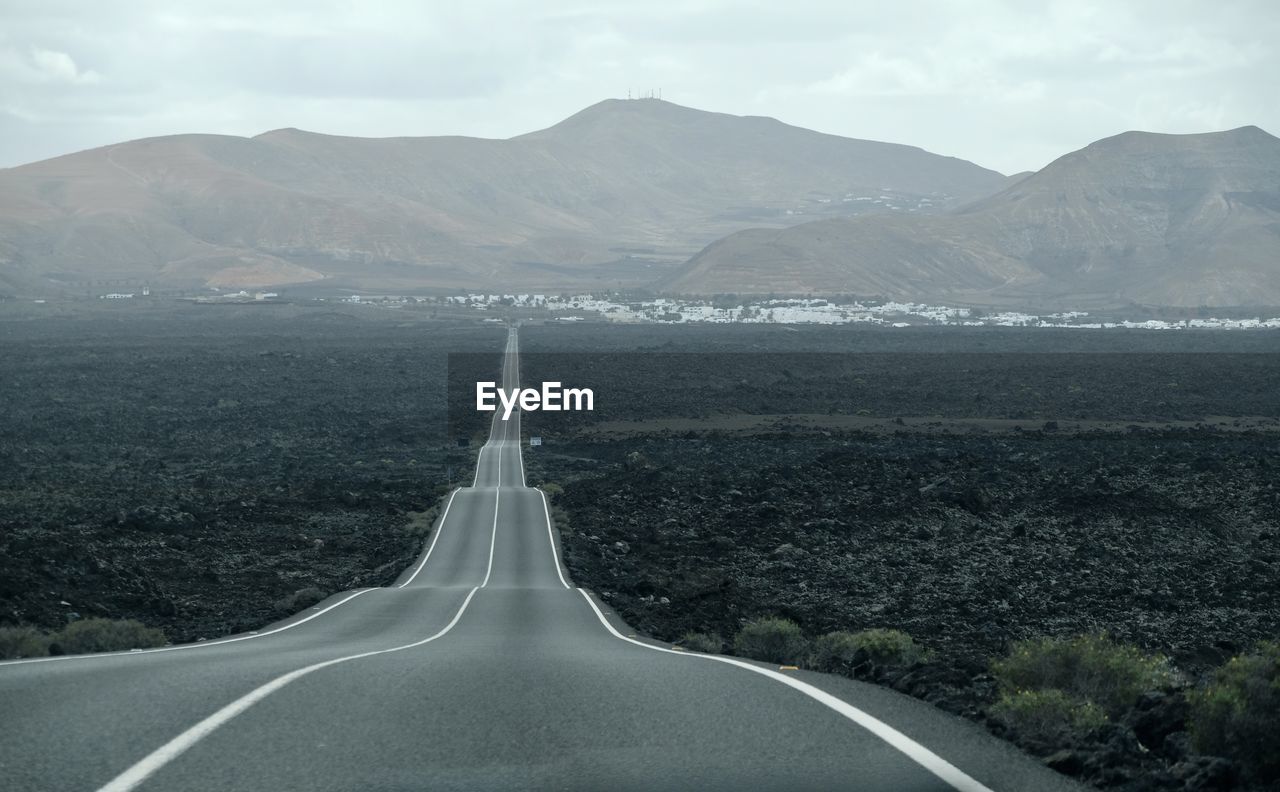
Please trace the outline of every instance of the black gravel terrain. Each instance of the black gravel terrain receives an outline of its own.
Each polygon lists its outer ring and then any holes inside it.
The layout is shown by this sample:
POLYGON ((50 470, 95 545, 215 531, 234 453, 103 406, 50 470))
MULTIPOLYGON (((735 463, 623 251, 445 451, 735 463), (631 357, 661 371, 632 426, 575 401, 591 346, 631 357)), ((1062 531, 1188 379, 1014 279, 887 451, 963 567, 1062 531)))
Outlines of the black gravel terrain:
POLYGON ((447 353, 462 350, 487 351, 495 367, 505 331, 473 324, 406 322, 378 309, 300 311, 290 306, 189 308, 175 313, 107 313, 76 320, 0 321, 0 624, 28 624, 52 631, 79 617, 133 618, 164 629, 171 641, 186 641, 257 628, 339 590, 388 583, 420 548, 439 494, 471 468, 472 450, 444 447, 444 388, 447 353))
MULTIPOLYGON (((610 596, 635 627, 672 639, 691 629, 733 636, 743 618, 772 612, 795 620, 814 633, 882 626, 901 628, 932 646, 962 653, 998 653, 1012 639, 1105 630, 1123 640, 1171 654, 1189 668, 1214 662, 1280 629, 1280 493, 1275 486, 1280 435, 1166 431, 1059 435, 1037 432, 946 436, 900 433, 707 435, 610 441, 568 449, 601 462, 555 500, 569 516, 565 555, 576 576, 610 596)), ((562 480, 573 475, 573 463, 553 460, 539 469, 562 480)))
MULTIPOLYGON (((1280 335, 1267 333, 1154 333, 941 328, 584 326, 526 326, 521 333, 523 382, 595 388, 593 413, 528 413, 523 428, 545 442, 525 452, 529 484, 548 484, 570 571, 577 583, 599 591, 633 627, 673 642, 690 630, 730 639, 746 621, 771 614, 794 620, 809 636, 875 627, 902 629, 934 654, 906 668, 855 662, 842 672, 876 681, 987 724, 1060 770, 1104 788, 1131 790, 1245 789, 1236 767, 1188 748, 1186 690, 1222 660, 1280 633, 1280 335), (997 691, 987 665, 1017 639, 1100 632, 1173 658, 1180 682, 1143 697, 1126 717, 1083 739, 1037 742, 988 716, 997 691)), ((257 628, 335 591, 392 581, 419 549, 441 492, 469 475, 475 449, 457 445, 476 433, 473 382, 495 375, 505 329, 381 308, 284 305, 136 310, 0 322, 0 625, 26 624, 52 631, 84 616, 139 619, 180 642, 257 628)))
POLYGON ((808 635, 880 627, 904 630, 935 654, 910 668, 849 667, 849 674, 889 685, 990 725, 1062 770, 1106 789, 1244 789, 1229 762, 1188 753, 1185 690, 1210 668, 1280 631, 1279 359, 1276 338, 1263 334, 1045 333, 1041 331, 896 333, 849 330, 754 328, 737 337, 688 327, 683 338, 639 328, 571 330, 549 327, 526 330, 525 378, 601 383, 596 415, 531 414, 524 426, 547 444, 528 453, 530 481, 551 482, 568 565, 578 583, 598 590, 635 627, 672 642, 691 630, 731 639, 747 620, 772 614, 796 621, 808 635), (1136 702, 1129 717, 1078 743, 1032 741, 987 716, 997 690, 986 666, 1016 639, 1100 633, 1170 657, 1182 677, 1179 685, 1136 702))

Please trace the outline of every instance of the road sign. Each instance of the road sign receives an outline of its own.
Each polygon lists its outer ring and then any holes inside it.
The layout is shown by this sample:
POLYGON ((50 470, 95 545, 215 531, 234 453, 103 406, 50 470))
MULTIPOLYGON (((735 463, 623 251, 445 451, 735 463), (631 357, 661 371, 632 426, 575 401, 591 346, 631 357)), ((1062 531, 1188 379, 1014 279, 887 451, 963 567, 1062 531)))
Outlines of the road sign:
POLYGON ((542 446, 542 438, 539 436, 534 436, 530 438, 529 443, 531 447, 536 446, 542 446))

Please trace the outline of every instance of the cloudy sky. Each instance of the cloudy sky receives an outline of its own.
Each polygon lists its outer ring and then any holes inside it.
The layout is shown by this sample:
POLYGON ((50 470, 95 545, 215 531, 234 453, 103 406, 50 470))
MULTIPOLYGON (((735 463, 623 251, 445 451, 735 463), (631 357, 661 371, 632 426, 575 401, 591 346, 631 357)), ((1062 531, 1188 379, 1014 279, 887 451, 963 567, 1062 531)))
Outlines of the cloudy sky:
POLYGON ((308 3, 133 0, 6 0, 0 8, 0 168, 136 137, 185 132, 249 135, 286 126, 337 134, 373 136, 453 134, 506 137, 547 126, 601 99, 661 88, 664 98, 688 106, 738 114, 765 115, 832 134, 913 144, 1010 173, 1040 167, 1062 153, 1127 129, 1190 133, 1254 124, 1280 135, 1280 5, 1270 0, 1168 0, 1137 2, 955 0, 930 2, 647 0, 501 0, 308 3))

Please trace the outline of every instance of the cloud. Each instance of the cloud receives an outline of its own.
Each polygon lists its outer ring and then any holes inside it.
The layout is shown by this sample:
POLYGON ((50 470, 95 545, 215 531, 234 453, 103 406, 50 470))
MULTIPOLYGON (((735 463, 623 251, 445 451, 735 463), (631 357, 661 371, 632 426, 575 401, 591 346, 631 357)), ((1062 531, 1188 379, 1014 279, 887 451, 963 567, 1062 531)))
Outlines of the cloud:
POLYGON ((1034 80, 1017 80, 1001 74, 991 63, 970 59, 939 58, 934 53, 925 53, 915 58, 872 51, 859 56, 855 65, 805 87, 807 92, 852 97, 954 97, 959 96, 978 97, 1001 102, 1016 102, 1039 98, 1043 95, 1044 85, 1034 80))
POLYGON ((94 71, 80 68, 72 57, 65 52, 32 46, 24 52, 9 48, 0 49, 0 78, 20 84, 35 85, 61 84, 68 85, 93 85, 101 81, 101 75, 94 71))
POLYGON ((100 81, 100 76, 92 70, 81 70, 68 53, 34 47, 30 50, 30 58, 40 74, 51 81, 78 84, 93 84, 100 81))
POLYGON ((169 0, 45 0, 0 5, 0 106, 4 111, 0 166, 136 137, 194 131, 249 135, 286 125, 348 135, 463 134, 506 137, 550 125, 591 103, 635 89, 661 88, 669 100, 714 111, 770 116, 826 132, 914 144, 1008 172, 1039 167, 1062 153, 1126 129, 1180 132, 1254 124, 1280 133, 1280 108, 1274 101, 1274 74, 1280 73, 1280 16, 1268 0, 1242 0, 1209 6, 1198 0, 1135 0, 1121 4, 1081 0, 896 0, 893 4, 839 0, 556 0, 476 0, 466 3, 412 0, 274 2, 223 0, 215 4, 169 0))

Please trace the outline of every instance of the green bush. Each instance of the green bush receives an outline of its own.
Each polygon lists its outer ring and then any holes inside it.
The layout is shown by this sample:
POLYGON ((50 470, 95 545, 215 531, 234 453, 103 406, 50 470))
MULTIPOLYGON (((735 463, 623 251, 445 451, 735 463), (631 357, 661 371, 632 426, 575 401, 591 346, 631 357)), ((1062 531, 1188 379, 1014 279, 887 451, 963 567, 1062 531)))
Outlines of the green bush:
POLYGON ((808 666, 813 669, 826 672, 834 672, 846 669, 851 666, 859 647, 854 633, 846 631, 835 631, 821 636, 815 641, 808 660, 808 666))
POLYGON ((306 587, 276 601, 275 606, 277 610, 283 613, 292 614, 313 606, 325 599, 325 593, 316 587, 306 587))
POLYGON ((921 647, 906 633, 892 629, 875 628, 857 632, 835 631, 819 637, 815 642, 809 658, 809 666, 820 671, 839 671, 850 668, 859 652, 874 664, 885 666, 907 666, 928 658, 928 652, 921 647))
POLYGON ((746 624, 737 635, 734 642, 734 652, 741 656, 781 664, 795 663, 806 655, 807 643, 798 625, 786 619, 774 617, 763 617, 746 624))
POLYGON ((1202 752, 1234 759, 1255 776, 1266 781, 1280 779, 1280 642, 1265 642, 1253 653, 1235 657, 1216 671, 1208 685, 1190 694, 1191 714, 1191 732, 1195 746, 1202 752))
POLYGON ((1042 638, 1015 643, 1007 657, 992 664, 991 671, 1005 692, 1059 690, 1078 700, 1094 703, 1111 717, 1118 717, 1128 711, 1143 692, 1168 686, 1173 680, 1166 658, 1146 654, 1136 647, 1116 643, 1104 635, 1085 635, 1069 638, 1042 638))
POLYGON ((990 711, 991 715, 1008 726, 1013 727, 1022 738, 1038 741, 1055 741, 1071 733, 1086 732, 1104 725, 1108 720, 1104 711, 1094 703, 1076 698, 1060 690, 1051 689, 1047 690, 1022 690, 1003 693, 990 711))
POLYGON ((692 651, 708 653, 720 653, 723 648, 723 639, 717 634, 713 634, 689 631, 685 633, 679 641, 679 645, 692 651))
POLYGON ((550 500, 554 500, 556 496, 563 494, 563 487, 557 483, 551 482, 546 482, 539 486, 550 500))
POLYGON ((35 628, 25 626, 0 627, 0 659, 13 659, 45 656, 48 652, 49 638, 35 628))
POLYGON ((57 646, 57 653, 72 654, 125 650, 161 646, 167 642, 161 630, 148 627, 134 620, 115 620, 100 618, 87 618, 72 623, 60 632, 52 636, 50 648, 51 654, 57 646))

